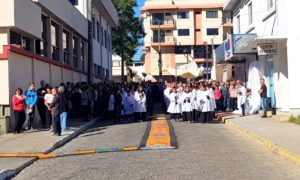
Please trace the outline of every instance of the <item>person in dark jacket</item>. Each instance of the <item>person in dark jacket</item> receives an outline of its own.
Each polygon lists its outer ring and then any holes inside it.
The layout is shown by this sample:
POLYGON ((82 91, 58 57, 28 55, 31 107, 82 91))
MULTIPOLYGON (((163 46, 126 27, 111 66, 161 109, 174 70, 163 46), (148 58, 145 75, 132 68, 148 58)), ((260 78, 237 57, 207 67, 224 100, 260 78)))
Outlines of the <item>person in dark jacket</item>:
POLYGON ((56 88, 53 88, 52 90, 52 94, 54 97, 52 103, 51 102, 50 107, 52 118, 52 123, 54 134, 55 135, 59 136, 61 135, 61 131, 60 116, 60 107, 59 96, 58 92, 56 88))
POLYGON ((67 128, 67 123, 68 109, 69 105, 68 100, 65 93, 65 89, 64 86, 60 86, 58 89, 59 98, 60 110, 60 118, 61 128, 62 132, 66 130, 67 128))

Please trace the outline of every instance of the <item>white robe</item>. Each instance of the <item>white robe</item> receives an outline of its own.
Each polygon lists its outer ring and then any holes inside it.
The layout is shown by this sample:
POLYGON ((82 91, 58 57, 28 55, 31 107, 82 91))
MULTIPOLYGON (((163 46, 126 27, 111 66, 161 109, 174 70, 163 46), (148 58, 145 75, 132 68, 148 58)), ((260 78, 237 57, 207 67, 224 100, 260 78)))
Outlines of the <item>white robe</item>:
POLYGON ((127 96, 129 95, 125 96, 124 101, 124 107, 125 115, 128 115, 133 114, 133 106, 135 102, 135 100, 133 96, 127 96))
POLYGON ((197 94, 199 91, 200 90, 193 89, 192 94, 191 102, 192 104, 193 110, 198 110, 199 108, 199 104, 197 100, 197 94))
POLYGON ((210 108, 209 106, 210 110, 210 111, 214 111, 216 108, 216 102, 214 97, 214 93, 213 89, 210 88, 209 90, 210 104, 210 108))
POLYGON ((190 91, 189 93, 183 92, 181 96, 182 112, 192 112, 193 110, 192 103, 191 103, 192 94, 190 91), (183 102, 187 99, 191 100, 190 101, 190 102, 183 102))
POLYGON ((199 103, 199 107, 202 113, 203 112, 207 112, 211 111, 211 104, 210 99, 207 98, 208 97, 210 98, 210 92, 208 91, 200 91, 197 95, 197 100, 199 103))
POLYGON ((146 112, 146 94, 144 92, 140 93, 137 90, 134 95, 135 102, 134 105, 134 112, 146 112))
POLYGON ((170 102, 169 106, 167 110, 167 112, 172 114, 175 113, 181 113, 181 106, 179 98, 177 93, 172 92, 169 96, 170 102))
POLYGON ((170 101, 169 96, 171 89, 172 88, 168 87, 164 90, 164 101, 167 107, 168 105, 169 107, 170 101))

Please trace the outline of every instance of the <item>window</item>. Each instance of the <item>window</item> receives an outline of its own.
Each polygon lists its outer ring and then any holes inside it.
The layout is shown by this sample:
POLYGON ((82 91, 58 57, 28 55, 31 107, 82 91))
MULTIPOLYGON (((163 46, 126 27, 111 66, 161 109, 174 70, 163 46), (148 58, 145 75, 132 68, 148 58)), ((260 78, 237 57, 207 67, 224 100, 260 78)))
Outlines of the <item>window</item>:
POLYGON ((10 45, 13 45, 20 48, 21 46, 21 35, 18 34, 14 32, 10 31, 10 45))
POLYGON ((82 62, 81 66, 82 70, 85 70, 85 44, 82 40, 80 44, 81 59, 81 64, 82 62))
POLYGON ((237 28, 237 33, 240 33, 240 16, 239 14, 236 18, 237 28))
POLYGON ((101 41, 102 47, 104 44, 104 40, 103 35, 104 37, 103 28, 101 25, 101 31, 100 29, 101 35, 101 41))
POLYGON ((48 56, 47 51, 48 41, 47 43, 48 35, 46 30, 47 29, 46 22, 46 21, 50 19, 49 18, 45 16, 42 15, 41 18, 41 22, 42 36, 42 40, 36 40, 36 53, 42 56, 48 56))
POLYGON ((189 17, 189 12, 183 11, 181 12, 177 12, 177 18, 180 19, 188 19, 189 17))
POLYGON ((59 60, 59 34, 58 25, 53 22, 51 24, 51 49, 52 59, 57 60, 59 60))
POLYGON ((162 25, 164 22, 164 18, 165 14, 163 13, 153 13, 152 16, 152 25, 162 25))
POLYGON ((212 48, 212 46, 210 45, 208 45, 208 53, 206 53, 206 47, 205 45, 202 45, 198 46, 194 46, 194 57, 195 59, 204 58, 211 58, 212 48))
POLYGON ((191 46, 175 46, 175 54, 191 54, 191 46))
POLYGON ((218 29, 219 28, 208 28, 207 31, 207 35, 218 35, 219 34, 218 29))
POLYGON ((25 50, 30 51, 31 49, 31 42, 29 41, 32 41, 28 38, 24 37, 22 37, 22 48, 25 50))
POLYGON ((96 35, 95 33, 96 29, 95 31, 95 17, 92 17, 92 21, 93 35, 94 40, 96 35))
POLYGON ((68 32, 64 30, 63 33, 63 43, 64 59, 64 63, 66 64, 70 64, 70 54, 69 39, 69 32, 68 32))
POLYGON ((206 11, 206 18, 218 18, 218 11, 206 11))
POLYGON ((272 8, 274 4, 273 1, 274 0, 267 0, 267 8, 270 9, 272 8))
POLYGON ((73 5, 78 5, 78 0, 69 0, 69 2, 73 5))
POLYGON ((104 34, 104 36, 105 40, 104 38, 105 43, 104 41, 105 45, 105 48, 107 48, 107 31, 105 29, 104 34))
POLYGON ((165 33, 166 36, 172 36, 173 35, 172 30, 166 30, 165 33))
POLYGON ((77 68, 79 67, 78 56, 78 38, 75 36, 73 36, 73 42, 72 40, 73 48, 73 61, 74 67, 78 67, 77 68))
POLYGON ((190 33, 189 29, 178 29, 178 36, 189 36, 190 34, 190 33))
POLYGON ((248 17, 249 19, 248 20, 250 26, 253 22, 252 8, 252 4, 251 2, 248 6, 248 17))
POLYGON ((165 16, 169 17, 173 14, 170 13, 165 13, 165 16))
POLYGON ((97 24, 97 41, 100 42, 100 25, 98 21, 97 24))

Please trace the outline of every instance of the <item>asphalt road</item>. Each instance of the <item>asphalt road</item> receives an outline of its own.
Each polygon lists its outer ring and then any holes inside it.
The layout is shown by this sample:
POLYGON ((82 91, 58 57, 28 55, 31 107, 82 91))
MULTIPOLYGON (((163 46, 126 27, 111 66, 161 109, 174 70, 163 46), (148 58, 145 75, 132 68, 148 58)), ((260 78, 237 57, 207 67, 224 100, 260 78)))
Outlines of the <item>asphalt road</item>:
MULTIPOLYGON (((179 149, 171 150, 142 151, 109 153, 66 157, 54 159, 40 160, 35 163, 21 172, 15 179, 105 179, 176 179, 180 180, 185 179, 235 179, 239 180, 244 179, 300 179, 300 166, 286 160, 271 152, 260 144, 236 133, 222 124, 191 124, 180 122, 173 122, 178 142, 179 149)), ((146 123, 136 123, 116 125, 112 125, 107 122, 100 122, 93 128, 78 137, 55 152, 69 151, 83 149, 135 146, 139 145, 146 128, 146 123)))

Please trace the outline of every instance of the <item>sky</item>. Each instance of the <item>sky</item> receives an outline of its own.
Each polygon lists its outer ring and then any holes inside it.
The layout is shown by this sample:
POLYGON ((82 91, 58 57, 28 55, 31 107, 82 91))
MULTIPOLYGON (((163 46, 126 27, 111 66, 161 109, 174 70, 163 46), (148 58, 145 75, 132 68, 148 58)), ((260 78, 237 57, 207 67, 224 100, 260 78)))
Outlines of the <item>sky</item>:
MULTIPOLYGON (((140 17, 140 8, 144 5, 144 1, 146 0, 136 0, 138 5, 138 7, 134 8, 135 13, 136 17, 140 17)), ((142 47, 139 47, 137 52, 132 59, 134 60, 132 61, 139 61, 141 56, 146 52, 144 52, 142 51, 142 47)))

